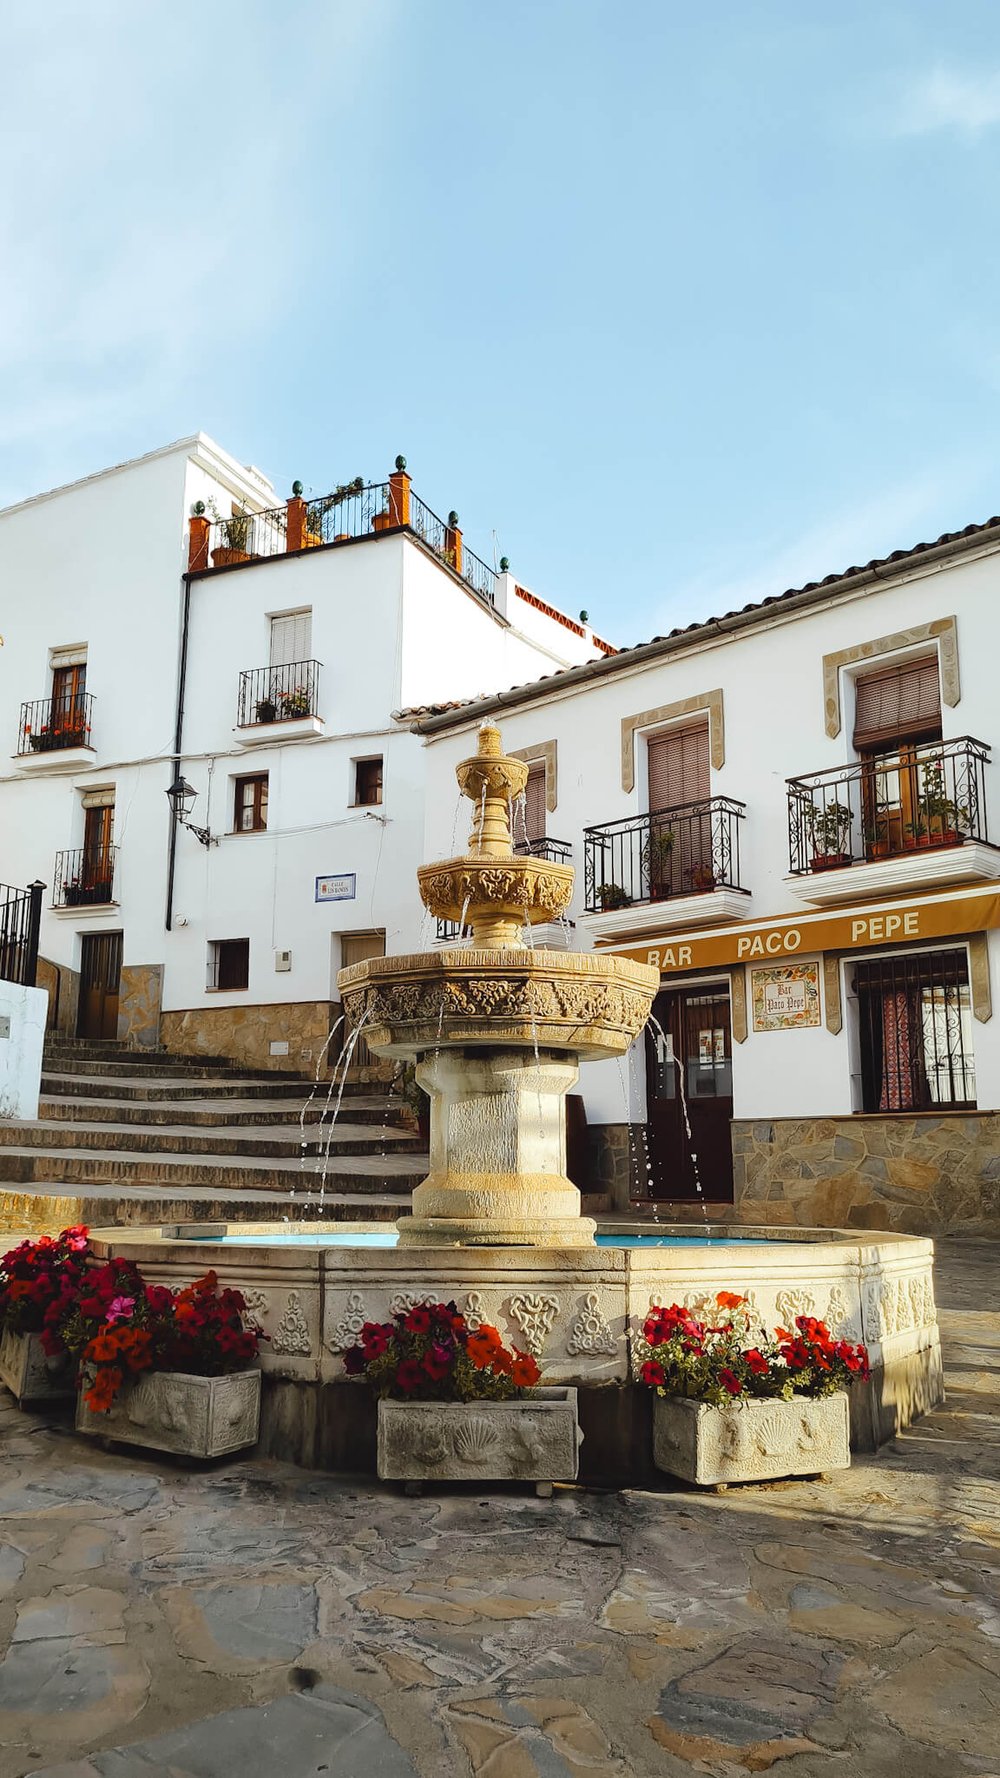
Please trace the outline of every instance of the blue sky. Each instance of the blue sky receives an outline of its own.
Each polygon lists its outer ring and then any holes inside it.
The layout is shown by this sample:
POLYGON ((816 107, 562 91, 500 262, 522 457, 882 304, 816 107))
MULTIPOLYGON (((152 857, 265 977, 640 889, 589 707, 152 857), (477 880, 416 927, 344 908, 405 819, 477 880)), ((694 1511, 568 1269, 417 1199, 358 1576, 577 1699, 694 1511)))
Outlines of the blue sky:
POLYGON ((357 474, 380 480, 403 450, 421 496, 441 514, 457 507, 469 544, 489 561, 503 552, 533 588, 627 643, 1000 511, 1000 229, 1000 13, 994 0, 802 6, 801 0, 718 0, 709 8, 663 0, 420 0, 143 0, 49 1, 0 22, 6 82, 0 142, 8 175, 0 192, 0 502, 7 503, 202 428, 272 476, 282 497, 296 476, 318 492, 357 474))

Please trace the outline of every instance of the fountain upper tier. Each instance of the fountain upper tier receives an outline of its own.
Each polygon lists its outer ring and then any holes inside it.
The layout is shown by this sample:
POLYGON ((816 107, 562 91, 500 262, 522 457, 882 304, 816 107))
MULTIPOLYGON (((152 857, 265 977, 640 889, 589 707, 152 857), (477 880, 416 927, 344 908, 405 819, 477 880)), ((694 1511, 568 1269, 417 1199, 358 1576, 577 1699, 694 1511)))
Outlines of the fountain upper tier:
POLYGON ((565 912, 572 895, 574 872, 570 865, 513 853, 511 818, 515 801, 524 794, 528 773, 527 763, 502 753, 500 731, 486 723, 480 730, 478 752, 458 765, 456 774, 461 790, 474 804, 475 813, 467 855, 418 868, 418 880, 423 903, 434 916, 470 927, 475 947, 496 949, 521 946, 523 928, 555 920, 565 912))

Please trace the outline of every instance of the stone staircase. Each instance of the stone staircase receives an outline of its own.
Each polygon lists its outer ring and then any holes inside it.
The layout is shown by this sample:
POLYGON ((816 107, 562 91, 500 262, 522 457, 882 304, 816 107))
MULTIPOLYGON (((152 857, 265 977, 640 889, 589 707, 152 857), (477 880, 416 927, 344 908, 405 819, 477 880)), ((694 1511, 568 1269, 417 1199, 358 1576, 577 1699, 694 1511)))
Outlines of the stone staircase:
POLYGON ((406 1126, 403 1108, 381 1083, 347 1080, 335 1126, 330 1119, 337 1095, 298 1076, 242 1069, 223 1058, 191 1058, 104 1041, 59 1038, 46 1042, 38 1121, 0 1124, 0 1229, 41 1227, 62 1220, 98 1225, 236 1220, 392 1220, 408 1206, 410 1193, 428 1169, 418 1136, 406 1126))

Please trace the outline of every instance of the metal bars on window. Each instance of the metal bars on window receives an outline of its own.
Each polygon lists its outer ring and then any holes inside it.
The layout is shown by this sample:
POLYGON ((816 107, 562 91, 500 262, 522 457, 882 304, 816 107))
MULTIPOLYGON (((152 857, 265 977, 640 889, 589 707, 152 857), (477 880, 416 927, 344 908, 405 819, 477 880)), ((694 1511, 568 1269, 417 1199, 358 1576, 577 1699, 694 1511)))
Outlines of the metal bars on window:
POLYGON ((946 1108, 976 1108, 975 1063, 972 1042, 972 1017, 966 952, 958 949, 869 959, 855 965, 854 986, 858 1003, 861 1065, 862 1109, 866 1112, 917 1112, 946 1108))

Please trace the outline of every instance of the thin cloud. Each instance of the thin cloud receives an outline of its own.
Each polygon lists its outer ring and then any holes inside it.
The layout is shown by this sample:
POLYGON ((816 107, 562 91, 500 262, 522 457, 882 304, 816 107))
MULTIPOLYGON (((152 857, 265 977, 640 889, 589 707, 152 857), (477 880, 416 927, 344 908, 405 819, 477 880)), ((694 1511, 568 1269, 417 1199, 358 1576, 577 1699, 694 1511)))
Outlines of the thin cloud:
POLYGON ((891 120, 891 134, 901 137, 912 137, 944 132, 972 138, 1000 125, 1000 70, 969 73, 937 68, 915 80, 901 96, 891 120))
POLYGON ((673 593, 660 609, 660 625, 669 627, 727 613, 850 568, 921 541, 929 541, 943 526, 928 525, 928 513, 943 510, 956 490, 968 488, 967 470, 953 466, 949 471, 922 475, 882 490, 877 496, 825 517, 795 536, 762 551, 757 565, 745 573, 733 575, 724 569, 704 572, 673 593))

